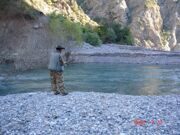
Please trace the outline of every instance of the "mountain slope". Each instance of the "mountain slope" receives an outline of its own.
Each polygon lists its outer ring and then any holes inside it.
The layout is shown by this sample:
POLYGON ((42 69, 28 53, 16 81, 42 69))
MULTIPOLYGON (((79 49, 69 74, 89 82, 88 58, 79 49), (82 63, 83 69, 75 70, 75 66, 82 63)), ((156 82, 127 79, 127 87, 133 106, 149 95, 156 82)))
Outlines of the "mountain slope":
POLYGON ((27 69, 37 67, 44 67, 47 65, 49 52, 59 44, 68 46, 69 44, 68 42, 64 42, 60 37, 63 34, 56 36, 49 27, 50 21, 49 15, 53 13, 62 14, 75 22, 79 22, 84 25, 88 24, 92 26, 97 26, 97 23, 91 20, 83 11, 77 4, 75 0, 54 0, 50 2, 49 0, 1 0, 0 3, 0 49, 0 63, 9 62, 13 62, 18 70, 20 68, 27 69))
POLYGON ((179 43, 180 35, 180 19, 179 17, 180 13, 179 9, 180 5, 180 0, 135 0, 137 1, 131 0, 113 0, 115 1, 107 0, 78 0, 80 5, 84 10, 90 17, 94 18, 98 17, 103 18, 120 23, 126 26, 129 26, 134 37, 136 45, 160 50, 175 50, 180 48, 180 41, 179 43))
POLYGON ((83 10, 79 7, 75 0, 40 0, 42 1, 36 0, 26 0, 26 1, 29 5, 42 12, 46 15, 50 14, 54 12, 56 12, 58 14, 62 14, 70 18, 75 22, 79 22, 83 24, 97 25, 97 23, 91 20, 88 15, 85 14, 83 10))

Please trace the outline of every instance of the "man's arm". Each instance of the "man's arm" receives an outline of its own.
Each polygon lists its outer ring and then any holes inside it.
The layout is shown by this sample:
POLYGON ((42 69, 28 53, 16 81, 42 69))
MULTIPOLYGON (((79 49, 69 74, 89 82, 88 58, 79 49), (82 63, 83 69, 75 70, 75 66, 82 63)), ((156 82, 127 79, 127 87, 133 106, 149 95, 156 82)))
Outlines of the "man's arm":
POLYGON ((64 67, 65 63, 61 56, 60 57, 60 62, 64 67))

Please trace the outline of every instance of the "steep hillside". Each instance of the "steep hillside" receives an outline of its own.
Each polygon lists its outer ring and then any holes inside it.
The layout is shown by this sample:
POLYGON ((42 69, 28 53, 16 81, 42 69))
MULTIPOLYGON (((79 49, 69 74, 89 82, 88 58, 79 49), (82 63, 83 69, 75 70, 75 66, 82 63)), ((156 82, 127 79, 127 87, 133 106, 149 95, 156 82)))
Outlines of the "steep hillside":
POLYGON ((128 8, 126 2, 123 0, 115 0, 111 1, 105 0, 77 0, 79 4, 90 17, 94 19, 98 17, 99 18, 104 18, 108 20, 112 20, 119 23, 124 24, 126 25, 128 22, 128 8))
POLYGON ((0 3, 0 59, 0 63, 7 62, 14 62, 17 69, 18 68, 25 68, 27 69, 35 67, 43 67, 47 65, 49 51, 58 44, 65 45, 71 44, 69 42, 65 42, 60 38, 63 34, 57 36, 53 33, 49 26, 51 21, 49 16, 53 13, 54 14, 62 14, 75 22, 79 22, 84 25, 87 24, 96 27, 97 23, 91 20, 82 10, 77 4, 75 0, 16 0, 1 0, 0 3))
POLYGON ((178 0, 158 0, 158 4, 160 5, 160 11, 162 16, 163 22, 163 28, 165 31, 169 31, 170 32, 170 36, 169 43, 170 48, 179 49, 180 49, 180 1, 178 0))
POLYGON ((180 37, 180 31, 179 33, 180 23, 179 18, 180 10, 179 12, 180 0, 135 0, 137 1, 131 0, 113 0, 115 1, 107 0, 78 0, 79 3, 84 10, 90 17, 95 18, 99 17, 100 18, 104 18, 115 21, 124 25, 129 26, 134 37, 136 45, 160 50, 174 50, 178 49, 180 45, 179 41, 180 37))
POLYGON ((42 12, 46 15, 48 15, 54 12, 56 12, 58 14, 62 14, 70 18, 75 22, 79 22, 83 24, 88 24, 96 26, 98 24, 96 23, 90 19, 88 15, 84 14, 84 12, 78 5, 76 1, 77 0, 40 0, 42 1, 36 0, 25 0, 27 3, 29 5, 37 10, 42 12))
MULTIPOLYGON (((39 11, 42 15, 43 14, 47 16, 53 13, 60 14, 62 14, 69 18, 75 22, 79 22, 85 25, 86 24, 88 24, 96 26, 97 24, 97 23, 91 20, 88 15, 84 14, 84 11, 80 8, 76 2, 76 0, 15 0, 17 1, 9 0, 1 0, 0 5, 0 12, 2 12, 4 13, 7 12, 12 16, 12 15, 21 13, 22 14, 28 14, 33 17, 37 15, 35 11, 39 11)), ((1 13, 1 17, 3 14, 1 13)))

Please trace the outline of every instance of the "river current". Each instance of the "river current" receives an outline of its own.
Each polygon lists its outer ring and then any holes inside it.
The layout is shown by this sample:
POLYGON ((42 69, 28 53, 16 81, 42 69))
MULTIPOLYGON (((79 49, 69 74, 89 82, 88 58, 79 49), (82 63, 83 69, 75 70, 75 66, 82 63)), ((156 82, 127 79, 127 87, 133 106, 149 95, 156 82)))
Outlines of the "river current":
MULTIPOLYGON (((180 65, 149 65, 127 64, 93 63, 86 64, 71 64, 66 66, 64 74, 65 86, 69 92, 75 91, 92 92, 90 91, 98 92, 113 93, 117 93, 125 95, 161 95, 176 94, 180 94, 180 65)), ((11 94, 28 92, 45 91, 50 91, 50 86, 51 86, 50 82, 49 71, 46 69, 42 69, 30 70, 22 72, 14 72, 11 65, 0 65, 0 95, 4 95, 11 94)))

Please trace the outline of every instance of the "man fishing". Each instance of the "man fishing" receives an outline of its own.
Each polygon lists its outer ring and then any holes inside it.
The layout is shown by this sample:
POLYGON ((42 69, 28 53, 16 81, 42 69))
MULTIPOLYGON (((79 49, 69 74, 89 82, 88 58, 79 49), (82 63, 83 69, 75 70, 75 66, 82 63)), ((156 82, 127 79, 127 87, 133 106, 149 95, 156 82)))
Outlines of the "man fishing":
POLYGON ((59 94, 63 95, 63 96, 68 94, 69 93, 65 92, 64 81, 63 77, 64 65, 65 63, 61 55, 63 50, 65 49, 65 48, 61 46, 57 46, 56 49, 56 51, 52 52, 50 58, 48 69, 50 70, 51 84, 51 88, 53 92, 55 95, 59 94))

